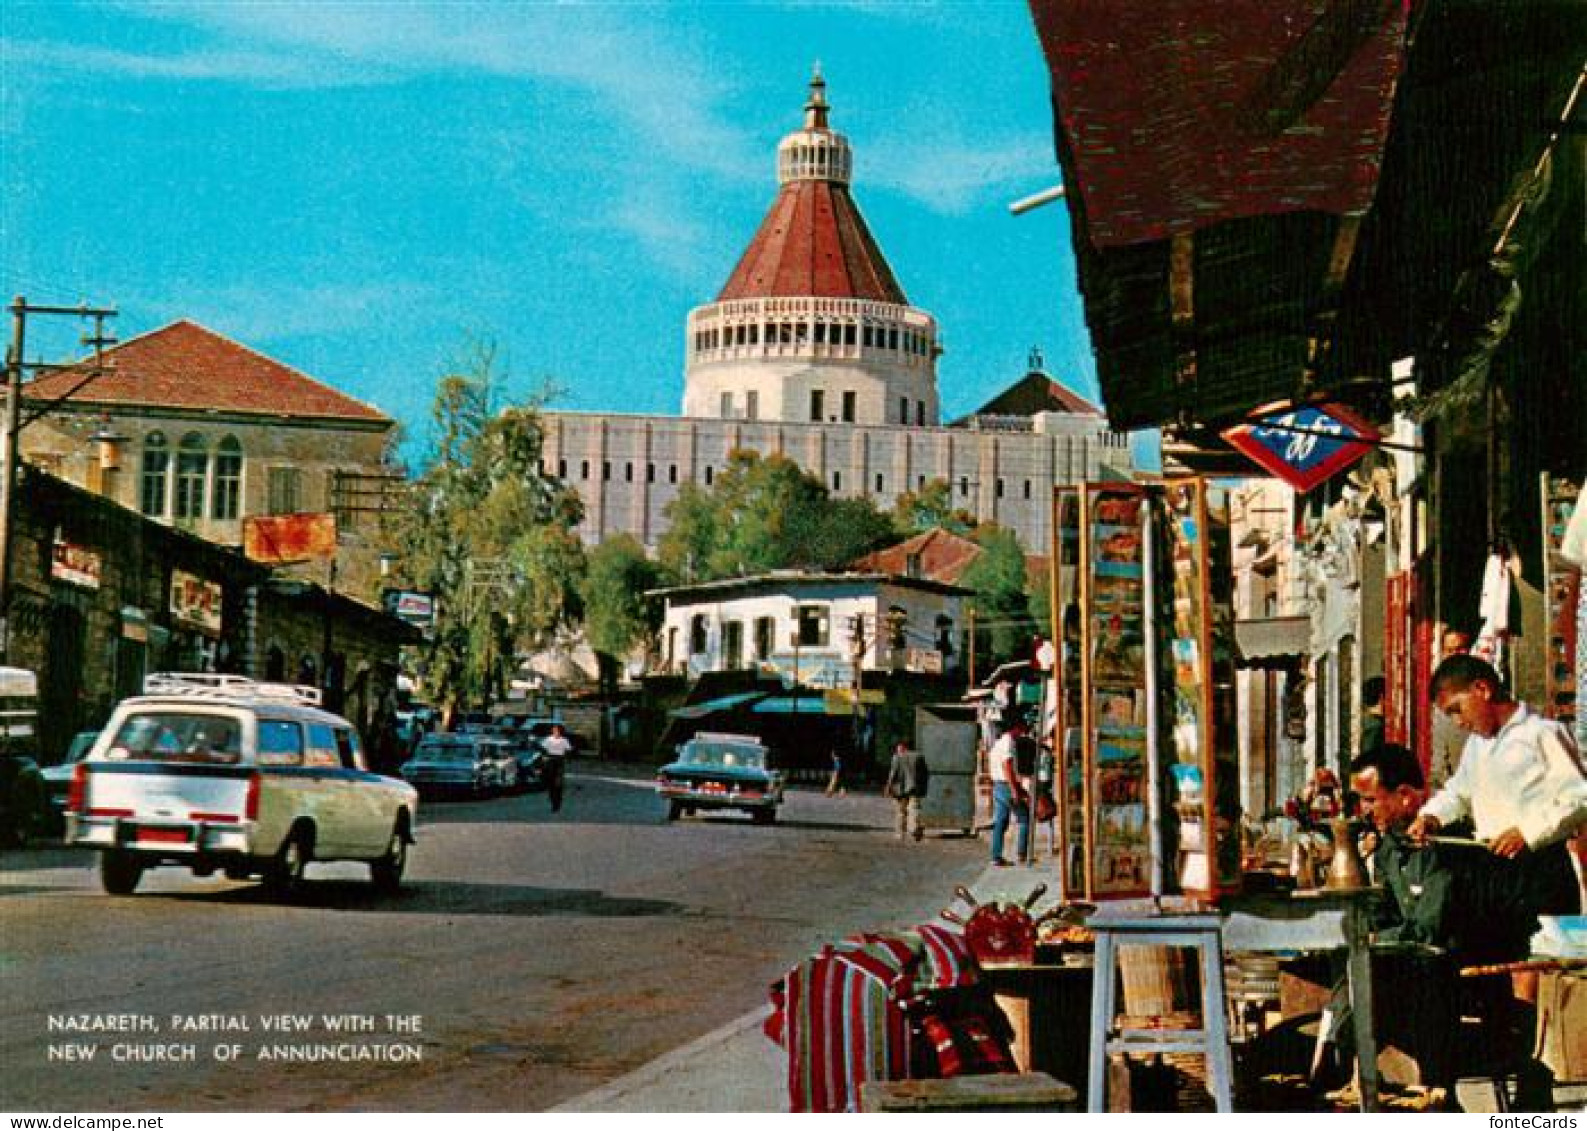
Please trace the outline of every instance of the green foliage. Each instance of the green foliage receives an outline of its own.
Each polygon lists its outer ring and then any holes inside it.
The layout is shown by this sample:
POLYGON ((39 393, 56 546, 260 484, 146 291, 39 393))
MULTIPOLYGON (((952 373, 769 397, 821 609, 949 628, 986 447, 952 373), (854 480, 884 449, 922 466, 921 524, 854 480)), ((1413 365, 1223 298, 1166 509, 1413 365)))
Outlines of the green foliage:
POLYGON ((590 552, 580 590, 585 607, 585 636, 600 661, 603 679, 616 672, 621 658, 656 635, 662 624, 662 602, 644 597, 646 591, 661 586, 661 568, 647 557, 644 548, 633 536, 623 533, 608 538, 590 552))
POLYGON ((938 527, 960 536, 970 536, 977 525, 975 518, 968 511, 953 506, 951 486, 946 479, 937 478, 927 481, 918 491, 906 491, 898 496, 891 514, 893 524, 899 536, 910 537, 938 527))
POLYGON ((963 574, 959 583, 976 591, 977 622, 986 630, 978 633, 978 671, 984 667, 979 653, 985 648, 987 660, 1003 661, 1023 653, 1031 636, 1038 631, 1044 631, 1034 618, 1029 593, 1025 556, 1014 533, 993 523, 976 528, 972 536, 983 551, 963 574))
POLYGON ((659 543, 659 560, 669 576, 684 583, 751 575, 781 568, 829 569, 840 567, 891 539, 889 520, 864 499, 831 499, 825 486, 786 457, 741 450, 732 452, 710 488, 686 485, 666 511, 670 527, 659 543))
POLYGON ((427 653, 426 684, 440 706, 452 707, 485 702, 501 693, 518 652, 540 643, 578 618, 582 606, 575 586, 583 570, 583 552, 574 530, 582 514, 576 494, 540 472, 543 438, 537 400, 500 406, 505 376, 491 344, 472 343, 457 373, 439 379, 432 409, 432 446, 396 527, 403 553, 396 583, 437 596, 437 622, 427 653))

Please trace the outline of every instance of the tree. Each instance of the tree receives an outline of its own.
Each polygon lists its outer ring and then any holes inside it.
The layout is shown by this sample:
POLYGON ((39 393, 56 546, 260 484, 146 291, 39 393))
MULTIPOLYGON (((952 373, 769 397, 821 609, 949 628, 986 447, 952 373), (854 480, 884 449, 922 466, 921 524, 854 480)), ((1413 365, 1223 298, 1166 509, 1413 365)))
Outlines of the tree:
POLYGON ((843 565, 891 539, 890 522, 866 500, 853 498, 832 500, 825 486, 785 456, 734 450, 710 489, 688 484, 666 511, 670 528, 660 541, 659 560, 670 577, 687 582, 751 575, 779 568, 831 569, 843 565))
POLYGON ((991 658, 1008 660, 1022 653, 1031 636, 1038 628, 1029 600, 1026 559, 1015 533, 995 524, 983 524, 971 536, 983 551, 961 575, 960 584, 975 591, 978 624, 987 626, 991 658))
POLYGON ((577 620, 581 608, 576 585, 583 568, 583 552, 574 531, 582 512, 576 494, 540 472, 543 438, 537 399, 501 406, 505 374, 492 344, 472 342, 458 370, 439 379, 432 409, 432 446, 396 527, 405 554, 398 564, 399 582, 436 596, 436 623, 426 651, 428 691, 445 711, 501 695, 519 650, 542 643, 560 628, 577 620))
POLYGON ((643 595, 661 584, 661 568, 647 557, 643 546, 633 536, 623 533, 608 538, 590 552, 580 589, 585 611, 585 634, 601 668, 602 684, 610 692, 614 692, 622 657, 654 637, 662 623, 660 602, 643 595))
POLYGON ((946 479, 936 478, 926 482, 917 492, 907 490, 898 496, 891 514, 894 527, 901 536, 908 537, 939 527, 959 536, 969 536, 977 525, 976 520, 968 511, 953 506, 951 487, 946 479))

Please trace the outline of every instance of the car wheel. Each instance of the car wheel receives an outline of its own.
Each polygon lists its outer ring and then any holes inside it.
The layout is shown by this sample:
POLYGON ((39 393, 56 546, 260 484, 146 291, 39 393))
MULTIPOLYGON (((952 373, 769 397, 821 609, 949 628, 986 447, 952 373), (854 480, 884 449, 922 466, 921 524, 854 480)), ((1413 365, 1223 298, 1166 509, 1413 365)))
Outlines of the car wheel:
POLYGON ((685 807, 679 802, 674 800, 669 802, 667 812, 667 821, 677 821, 685 812, 685 807))
POLYGON ((122 850, 108 850, 101 853, 99 864, 101 886, 106 893, 114 895, 130 895, 135 891, 145 867, 135 854, 122 850))
POLYGON ((371 879, 376 890, 383 894, 393 895, 399 892, 408 854, 408 841, 406 824, 399 820, 392 833, 385 856, 371 862, 371 879))
POLYGON ((290 833, 273 860, 265 876, 265 885, 273 894, 284 897, 293 897, 301 893, 304 885, 307 865, 312 857, 311 837, 306 830, 299 828, 290 833))
POLYGON ((771 824, 775 822, 776 817, 776 813, 775 809, 769 808, 762 808, 751 811, 754 823, 759 824, 771 824))

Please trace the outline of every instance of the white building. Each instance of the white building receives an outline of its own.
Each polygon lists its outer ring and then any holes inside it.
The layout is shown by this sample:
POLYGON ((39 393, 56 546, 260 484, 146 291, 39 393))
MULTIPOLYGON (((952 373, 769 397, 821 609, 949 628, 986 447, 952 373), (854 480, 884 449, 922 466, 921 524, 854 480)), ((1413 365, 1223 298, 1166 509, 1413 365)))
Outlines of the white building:
POLYGON ((941 423, 935 370, 941 348, 935 318, 910 304, 849 192, 854 157, 846 137, 830 128, 824 80, 812 79, 803 127, 784 138, 778 149, 779 195, 716 300, 690 312, 686 323, 683 417, 590 413, 547 413, 545 468, 577 490, 587 509, 580 536, 592 543, 624 531, 653 548, 666 528, 665 509, 686 482, 708 486, 736 448, 784 455, 821 480, 834 496, 867 496, 882 510, 936 478, 951 485, 955 503, 982 521, 995 521, 1015 531, 1028 552, 1045 553, 1049 536, 1051 486, 1098 478, 1104 461, 1118 470, 1130 468, 1130 437, 1110 431, 1100 411, 1069 393, 1048 410, 1017 416, 979 414, 951 427, 941 423))
POLYGON ((953 671, 960 666, 954 642, 960 638, 968 590, 937 582, 872 573, 827 574, 778 570, 768 574, 657 590, 664 599, 663 662, 666 670, 696 676, 705 672, 756 668, 779 674, 800 687, 852 688, 856 663, 865 670, 953 671))

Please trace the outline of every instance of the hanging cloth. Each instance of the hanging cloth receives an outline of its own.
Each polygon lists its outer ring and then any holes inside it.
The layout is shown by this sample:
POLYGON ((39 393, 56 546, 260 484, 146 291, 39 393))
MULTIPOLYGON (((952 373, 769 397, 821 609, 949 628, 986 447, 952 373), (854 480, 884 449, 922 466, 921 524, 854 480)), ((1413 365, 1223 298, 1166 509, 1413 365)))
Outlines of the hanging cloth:
POLYGON ((1487 662, 1497 671, 1503 671, 1505 641, 1509 632, 1509 610, 1511 586, 1511 567, 1508 555, 1496 552, 1489 555, 1485 568, 1479 605, 1479 615, 1483 624, 1470 653, 1487 662))

